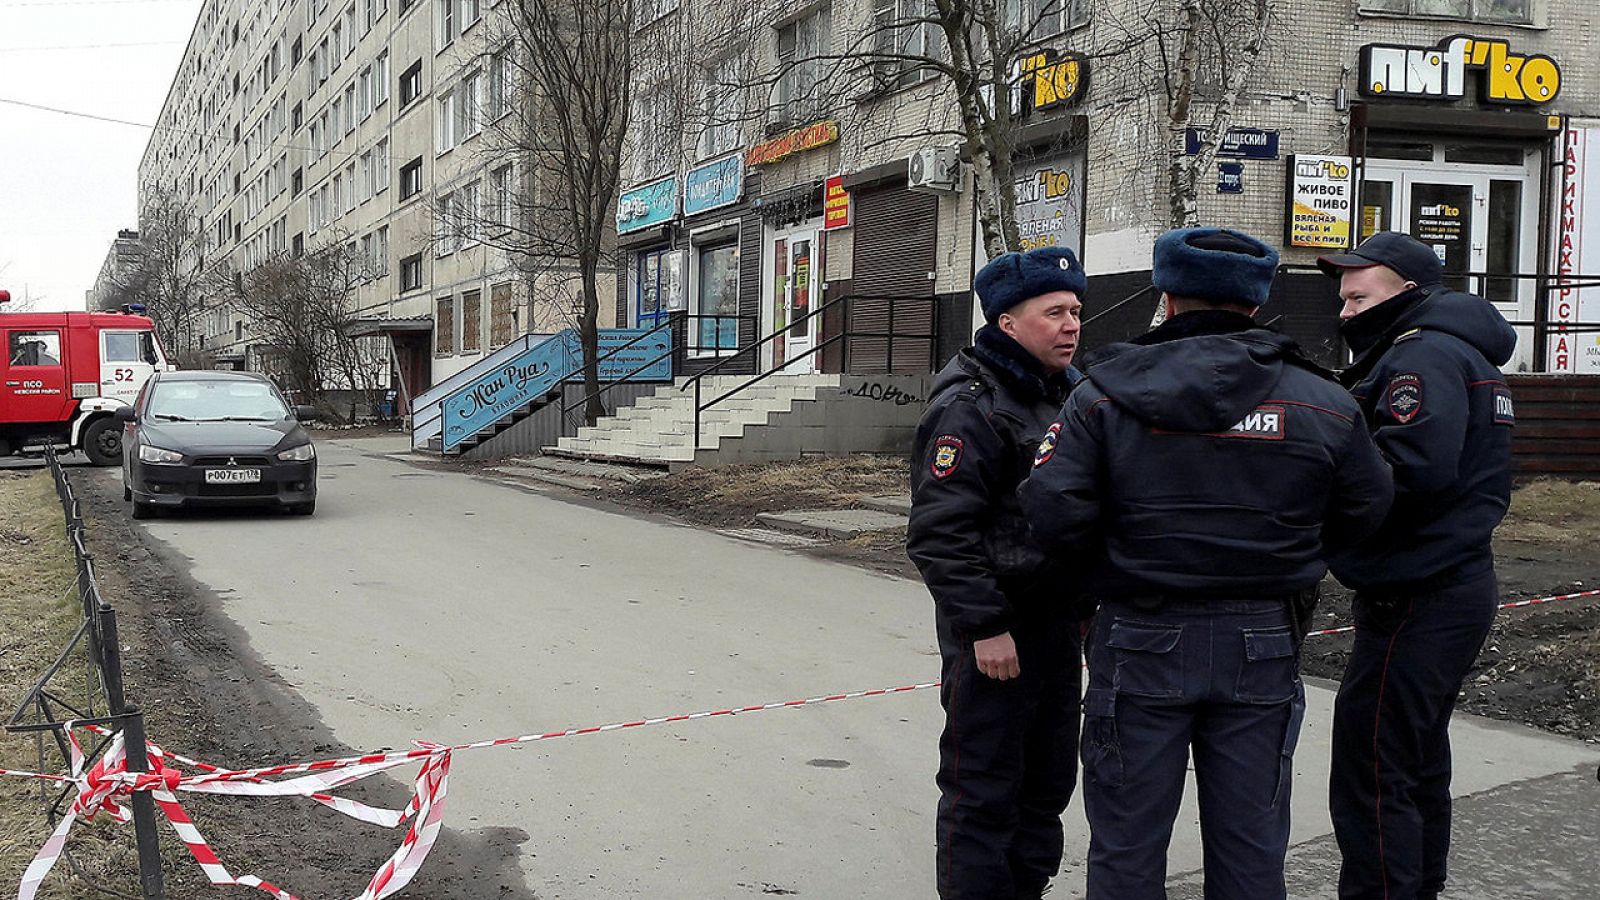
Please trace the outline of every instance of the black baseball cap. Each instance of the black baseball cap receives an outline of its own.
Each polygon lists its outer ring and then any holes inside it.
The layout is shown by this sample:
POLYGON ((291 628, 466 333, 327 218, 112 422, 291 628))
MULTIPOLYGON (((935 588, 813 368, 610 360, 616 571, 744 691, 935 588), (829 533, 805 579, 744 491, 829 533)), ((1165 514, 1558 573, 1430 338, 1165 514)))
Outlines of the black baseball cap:
POLYGON ((1345 269, 1367 268, 1378 265, 1386 266, 1407 280, 1422 286, 1438 284, 1442 280, 1443 266, 1435 252, 1425 244, 1406 234, 1395 232, 1380 232, 1369 237, 1349 253, 1320 256, 1317 261, 1319 268, 1330 277, 1339 277, 1345 269))

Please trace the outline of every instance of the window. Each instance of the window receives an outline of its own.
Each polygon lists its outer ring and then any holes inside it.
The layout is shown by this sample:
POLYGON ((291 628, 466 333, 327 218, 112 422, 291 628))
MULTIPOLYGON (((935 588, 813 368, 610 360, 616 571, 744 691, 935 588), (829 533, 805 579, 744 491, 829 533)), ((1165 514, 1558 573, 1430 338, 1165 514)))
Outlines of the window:
POLYGON ((314 121, 310 127, 309 136, 310 149, 316 153, 319 159, 324 149, 322 142, 322 131, 323 123, 326 119, 326 114, 324 114, 319 121, 314 121))
POLYGON ((388 271, 389 249, 388 226, 381 226, 375 234, 374 247, 374 270, 377 274, 376 277, 381 278, 387 277, 388 271))
POLYGON ((517 325, 516 314, 511 283, 491 286, 490 324, 490 349, 497 349, 510 343, 515 336, 517 325))
POLYGON ((292 195, 297 197, 303 191, 304 180, 303 169, 297 167, 293 172, 291 181, 292 195))
MULTIPOLYGON (((932 19, 937 15, 931 0, 874 0, 874 48, 882 56, 875 66, 875 74, 880 88, 890 90, 917 84, 936 75, 938 71, 927 67, 920 62, 919 57, 943 58, 944 39, 942 30, 932 19)), ((1021 0, 1028 5, 1059 11, 1061 5, 1074 0, 1021 0)))
POLYGON ((344 91, 344 107, 346 111, 344 134, 349 134, 354 130, 358 115, 355 85, 353 81, 344 91))
POLYGON ((480 213, 478 204, 479 182, 473 181, 456 192, 456 209, 457 239, 458 243, 476 243, 481 234, 480 221, 480 213))
POLYGON ((1532 0, 1360 0, 1359 9, 1364 12, 1387 13, 1495 22, 1531 23, 1532 0))
POLYGON ((481 129, 480 100, 481 72, 472 72, 463 77, 456 90, 457 97, 455 109, 456 126, 455 133, 458 143, 479 133, 481 129))
POLYGON ((360 202, 366 202, 374 195, 374 171, 373 164, 374 152, 370 150, 361 154, 359 158, 360 168, 360 202))
POLYGON ((694 332, 699 337, 693 349, 702 352, 709 352, 736 347, 738 340, 738 296, 739 270, 737 241, 730 241, 719 245, 702 247, 698 251, 696 313, 701 316, 694 332), (726 315, 730 318, 713 318, 726 315))
POLYGON ((369 66, 361 71, 356 82, 356 104, 359 110, 359 119, 364 122, 371 113, 374 107, 372 78, 374 70, 369 66))
POLYGON ((436 0, 438 8, 438 25, 439 43, 441 47, 452 42, 458 34, 457 5, 458 0, 436 0))
POLYGON ((388 51, 383 51, 377 58, 373 66, 374 75, 371 83, 372 91, 371 107, 374 111, 387 100, 389 95, 387 84, 389 75, 388 58, 388 51))
POLYGON ((303 57, 303 50, 302 39, 297 37, 293 43, 291 49, 291 66, 299 65, 303 57))
POLYGON ((461 349, 463 353, 475 353, 481 351, 481 291, 469 291, 462 295, 462 314, 461 349))
POLYGON ((329 221, 339 215, 343 207, 344 185, 342 174, 334 174, 332 181, 332 191, 331 206, 328 215, 329 221))
POLYGON ((389 151, 389 138, 384 138, 377 143, 374 153, 374 196, 383 193, 387 188, 390 162, 389 151))
POLYGON ((699 140, 699 156, 703 159, 721 155, 737 148, 739 140, 740 99, 742 95, 733 58, 712 65, 703 75, 702 106, 707 118, 699 140))
POLYGON ((421 68, 422 64, 419 59, 401 74, 399 88, 399 96, 402 106, 409 104, 421 94, 421 68))
POLYGON ((404 292, 420 289, 422 285, 422 257, 420 253, 402 259, 399 265, 400 290, 404 292))
POLYGON ((419 157, 404 166, 400 171, 400 194, 402 200, 415 195, 421 191, 422 173, 422 159, 419 157))
POLYGON ((7 352, 10 366, 57 366, 61 365, 60 332, 55 330, 39 330, 35 331, 10 331, 7 352))
POLYGON ((487 219, 498 226, 509 227, 513 222, 513 166, 506 165, 491 172, 490 179, 491 196, 485 200, 490 204, 487 219))
POLYGON ((303 105, 297 102, 293 107, 291 119, 293 131, 298 131, 303 125, 303 105))
POLYGON ((344 207, 346 213, 351 212, 355 209, 357 200, 356 164, 353 160, 345 169, 345 184, 344 207))
POLYGON ((438 99, 438 152, 442 154, 454 148, 458 140, 456 111, 457 107, 457 95, 455 91, 450 91, 438 99))
MULTIPOLYGON (((335 22, 331 31, 331 51, 329 67, 330 71, 336 71, 339 67, 344 56, 343 48, 344 44, 344 30, 342 22, 335 22)), ((328 44, 329 40, 325 39, 324 44, 328 44)))
POLYGON ((492 55, 489 66, 488 104, 487 109, 489 121, 494 122, 509 111, 510 78, 511 74, 508 50, 502 50, 492 55))
POLYGON ((1090 17, 1090 3, 1086 0, 1004 0, 1004 22, 1017 31, 1025 41, 1035 41, 1055 35, 1087 23, 1090 17))
POLYGON ((453 298, 439 298, 436 302, 435 329, 435 356, 444 356, 455 355, 455 336, 454 332, 455 318, 454 302, 453 298))
MULTIPOLYGON (((775 103, 778 118, 790 124, 799 124, 815 117, 826 63, 820 57, 829 49, 830 27, 830 7, 824 6, 811 14, 778 30, 777 41, 777 54, 783 73, 775 88, 775 103)), ((875 0, 880 5, 891 0, 875 0)))
POLYGON ((436 221, 435 242, 437 255, 441 257, 451 254, 460 248, 458 225, 456 217, 456 207, 457 199, 454 192, 439 195, 436 203, 435 214, 436 221))
POLYGON ((356 4, 352 2, 345 11, 344 22, 345 44, 342 55, 349 55, 355 48, 358 37, 358 21, 356 4))
POLYGON ((377 17, 377 0, 364 0, 363 9, 364 9, 363 34, 369 33, 377 17))
POLYGON ((481 14, 481 5, 480 0, 461 0, 461 14, 462 30, 464 30, 479 19, 481 14))
POLYGON ((678 129, 674 127, 672 99, 667 85, 658 85, 652 88, 646 88, 637 93, 629 111, 632 121, 629 126, 635 181, 643 181, 666 171, 674 162, 678 129))

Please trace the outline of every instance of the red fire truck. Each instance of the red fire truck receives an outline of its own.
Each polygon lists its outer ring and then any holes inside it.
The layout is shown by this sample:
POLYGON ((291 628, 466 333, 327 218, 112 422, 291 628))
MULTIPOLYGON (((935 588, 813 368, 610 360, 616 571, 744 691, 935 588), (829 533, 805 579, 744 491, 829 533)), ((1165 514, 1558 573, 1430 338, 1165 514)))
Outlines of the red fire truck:
POLYGON ((115 409, 131 404, 146 380, 158 368, 169 368, 151 322, 136 306, 121 312, 6 313, 2 305, 10 300, 9 293, 0 289, 0 456, 41 452, 46 443, 61 449, 81 450, 95 465, 120 465, 122 429, 114 418, 115 409))

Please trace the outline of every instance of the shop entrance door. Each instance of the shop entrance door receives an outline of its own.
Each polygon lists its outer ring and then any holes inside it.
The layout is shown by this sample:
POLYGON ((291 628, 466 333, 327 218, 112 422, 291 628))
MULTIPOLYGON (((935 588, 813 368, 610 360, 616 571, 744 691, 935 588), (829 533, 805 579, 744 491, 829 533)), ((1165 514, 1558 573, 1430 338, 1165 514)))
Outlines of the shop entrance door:
MULTIPOLYGON (((1444 264, 1446 286, 1485 296, 1509 320, 1531 321, 1534 317, 1537 236, 1537 193, 1535 179, 1523 168, 1481 166, 1469 167, 1412 166, 1385 160, 1369 161, 1362 184, 1358 236, 1363 239, 1376 231, 1393 230, 1407 232, 1432 248, 1444 264)), ((1531 329, 1519 328, 1519 348, 1508 368, 1516 369, 1519 362, 1531 362, 1531 329)))
POLYGON ((809 351, 815 348, 821 317, 805 317, 815 309, 820 290, 822 262, 821 231, 815 227, 801 227, 776 234, 771 243, 772 275, 772 327, 774 332, 794 326, 772 341, 773 366, 788 374, 808 374, 816 371, 817 357, 809 351))

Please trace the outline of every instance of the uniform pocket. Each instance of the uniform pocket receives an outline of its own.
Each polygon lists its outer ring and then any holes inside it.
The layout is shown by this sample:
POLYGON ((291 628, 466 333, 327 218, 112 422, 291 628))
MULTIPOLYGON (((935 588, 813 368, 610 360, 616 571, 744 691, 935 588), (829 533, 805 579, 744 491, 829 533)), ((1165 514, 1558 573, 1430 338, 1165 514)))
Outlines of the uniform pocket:
POLYGON ((1259 630, 1245 629, 1241 632, 1244 643, 1244 651, 1236 686, 1235 699, 1248 703, 1277 703, 1286 701, 1294 696, 1297 677, 1293 638, 1288 628, 1272 628, 1259 630))
POLYGON ((1306 706, 1303 684, 1297 678, 1294 685, 1289 715, 1280 752, 1278 779, 1274 794, 1273 807, 1287 801, 1293 774, 1293 758, 1303 724, 1306 706))
POLYGON ((1084 777, 1106 787, 1121 787, 1124 780, 1124 769, 1115 716, 1116 692, 1107 688, 1089 688, 1084 695, 1083 708, 1084 712, 1081 751, 1084 777))
POLYGON ((1155 698, 1174 698, 1183 696, 1182 653, 1176 652, 1184 626, 1135 622, 1118 618, 1111 626, 1106 643, 1113 651, 1115 662, 1114 687, 1118 693, 1155 698))

